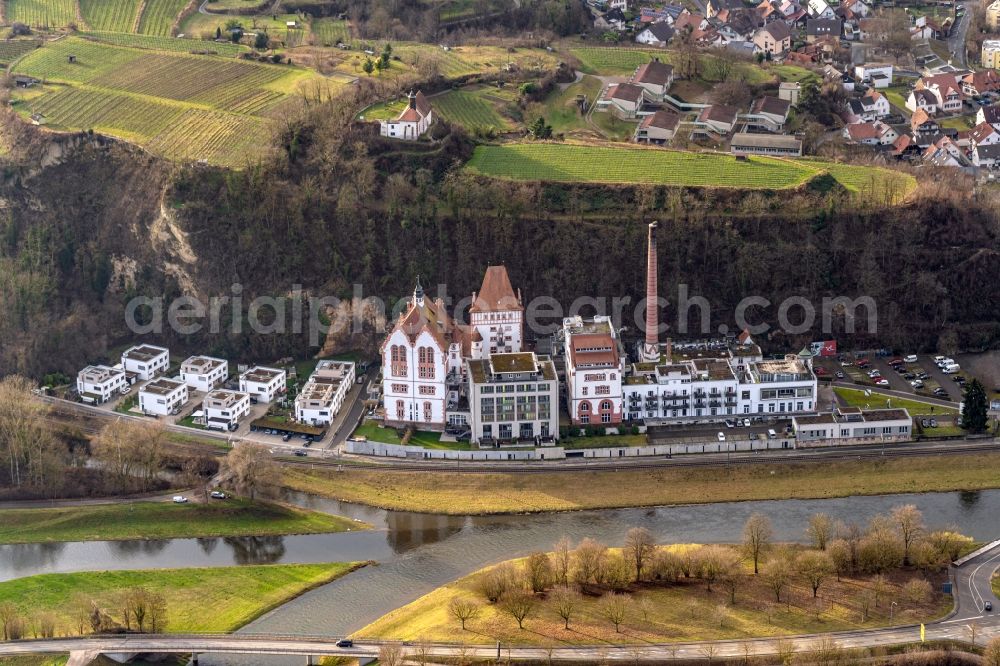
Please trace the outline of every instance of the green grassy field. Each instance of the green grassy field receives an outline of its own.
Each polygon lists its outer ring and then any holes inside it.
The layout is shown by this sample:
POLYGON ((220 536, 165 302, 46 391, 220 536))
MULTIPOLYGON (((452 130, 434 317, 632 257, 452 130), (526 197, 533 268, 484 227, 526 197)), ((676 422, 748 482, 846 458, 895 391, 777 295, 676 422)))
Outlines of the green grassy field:
POLYGON ((781 189, 798 186, 825 170, 850 191, 861 192, 876 184, 892 184, 895 193, 894 199, 902 198, 916 185, 912 176, 873 167, 837 164, 807 159, 784 159, 755 156, 746 161, 738 161, 730 155, 627 147, 540 143, 478 146, 466 169, 479 175, 520 180, 568 182, 598 182, 618 184, 643 183, 699 187, 731 187, 751 189, 781 189))
POLYGON ((139 21, 139 32, 143 34, 165 36, 169 36, 175 20, 187 4, 188 0, 146 0, 144 9, 139 21))
POLYGON ((499 129, 509 128, 512 124, 498 112, 494 101, 487 97, 490 93, 489 89, 470 91, 451 91, 433 98, 432 103, 436 113, 448 121, 470 129, 491 127, 499 129))
POLYGON ((201 40, 177 38, 165 36, 144 35, 110 32, 93 31, 81 34, 84 37, 115 46, 162 51, 189 53, 193 51, 202 52, 224 56, 235 56, 248 51, 248 47, 242 45, 201 40))
POLYGON ((141 0, 80 0, 81 13, 88 27, 93 30, 126 33, 130 33, 134 29, 135 23, 141 0))
POLYGON ((402 472, 359 470, 346 468, 343 472, 316 472, 286 471, 285 481, 292 489, 390 509, 459 515, 556 511, 715 502, 829 497, 990 489, 1000 487, 1000 476, 996 474, 1000 453, 961 456, 918 456, 896 459, 826 462, 822 464, 759 464, 717 468, 661 468, 647 471, 454 474, 443 472, 402 472))
POLYGON ((5 15, 7 23, 22 22, 32 27, 55 28, 63 27, 76 22, 75 0, 6 0, 6 10, 5 15))
POLYGON ((366 528, 366 525, 340 517, 277 504, 228 499, 205 504, 174 504, 170 502, 134 502, 118 504, 90 505, 68 508, 48 508, 0 510, 0 543, 18 543, 165 538, 324 533, 366 528))
POLYGON ((0 42, 0 66, 6 66, 18 58, 39 47, 40 42, 33 40, 5 40, 0 42))
POLYGON ((651 61, 653 57, 659 57, 665 61, 669 61, 669 52, 656 49, 642 49, 611 47, 581 47, 569 49, 569 53, 581 62, 581 71, 588 74, 603 74, 607 75, 631 73, 640 65, 651 61))
POLYGON ((237 629, 271 609, 311 589, 336 579, 362 566, 358 563, 325 563, 318 564, 274 565, 207 568, 108 571, 37 575, 0 583, 0 603, 12 602, 22 615, 33 616, 43 612, 53 612, 57 619, 57 635, 80 633, 76 612, 83 599, 92 600, 114 617, 117 613, 114 598, 122 590, 140 586, 164 595, 167 607, 167 632, 228 632, 237 629))
POLYGON ((580 81, 569 85, 563 90, 555 90, 543 103, 531 105, 525 117, 530 121, 539 116, 544 117, 556 133, 567 133, 587 128, 584 117, 580 112, 576 100, 576 95, 585 95, 589 106, 600 94, 602 87, 601 80, 593 76, 584 76, 580 81))
MULTIPOLYGON (((941 618, 951 607, 951 597, 936 593, 922 603, 903 602, 901 582, 924 576, 920 573, 907 573, 893 581, 886 598, 898 599, 894 613, 889 613, 888 603, 883 603, 862 623, 858 604, 861 592, 872 588, 872 580, 857 576, 829 577, 820 588, 823 600, 818 605, 805 581, 793 577, 780 604, 776 604, 773 593, 760 578, 752 576, 752 564, 743 562, 743 582, 734 605, 727 590, 717 583, 710 592, 704 582, 692 576, 673 583, 632 586, 626 595, 630 602, 619 632, 602 614, 600 592, 581 594, 567 629, 558 612, 550 589, 546 595, 535 595, 535 607, 522 628, 496 604, 488 604, 480 590, 482 578, 494 567, 488 567, 439 588, 409 604, 390 613, 355 633, 356 638, 455 642, 467 635, 469 642, 500 642, 524 645, 633 644, 754 638, 872 628, 941 618), (479 616, 467 622, 465 632, 449 610, 453 599, 467 600, 479 606, 479 616)), ((678 544, 665 547, 679 556, 698 547, 693 544, 678 544)), ((515 571, 523 568, 523 560, 511 560, 515 571)))
POLYGON ((850 406, 875 409, 887 407, 887 400, 891 407, 906 409, 911 415, 952 414, 957 414, 957 408, 934 405, 924 402, 896 397, 878 393, 873 390, 871 396, 865 396, 864 391, 840 387, 834 387, 834 393, 850 406))
MULTIPOLYGON (((74 37, 60 40, 26 55, 15 67, 15 72, 32 75, 48 83, 43 94, 16 106, 23 113, 43 112, 51 129, 92 129, 135 142, 169 158, 183 160, 206 160, 211 163, 239 167, 259 158, 270 142, 273 114, 287 104, 294 104, 299 83, 314 74, 299 68, 262 64, 234 59, 153 49, 161 40, 173 47, 185 41, 164 37, 130 37, 122 41, 147 47, 134 48, 74 37), (67 55, 76 55, 76 63, 68 63, 67 55)), ((186 45, 199 46, 203 43, 191 40, 186 45)), ((222 51, 228 51, 228 45, 219 45, 222 51)), ((204 43, 208 49, 217 45, 204 43)))
POLYGON ((316 37, 317 45, 326 46, 333 46, 339 41, 347 43, 351 41, 349 25, 347 21, 343 21, 330 18, 320 18, 312 21, 311 28, 311 32, 316 37))
POLYGON ((545 143, 525 143, 478 147, 466 168, 481 175, 519 180, 572 182, 639 183, 718 187, 733 187, 781 189, 800 185, 813 175, 812 171, 789 161, 763 157, 754 157, 744 163, 726 155, 662 150, 545 143))
POLYGON ((0 666, 64 666, 68 661, 68 655, 21 655, 17 656, 0 657, 0 666))
MULTIPOLYGON (((419 446, 430 449, 463 450, 470 450, 471 446, 468 442, 441 442, 441 433, 429 431, 416 431, 409 440, 408 445, 419 446)), ((369 421, 364 423, 354 431, 353 435, 366 437, 371 441, 389 444, 401 444, 401 440, 394 428, 384 428, 373 422, 369 421)))

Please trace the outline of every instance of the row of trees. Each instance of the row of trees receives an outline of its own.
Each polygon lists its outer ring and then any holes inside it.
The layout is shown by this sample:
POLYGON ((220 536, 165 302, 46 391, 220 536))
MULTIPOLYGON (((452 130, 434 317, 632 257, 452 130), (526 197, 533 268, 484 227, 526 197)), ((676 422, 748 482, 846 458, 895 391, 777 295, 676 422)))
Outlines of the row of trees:
POLYGON ((628 593, 643 585, 663 585, 697 580, 704 584, 707 592, 721 589, 732 606, 751 585, 759 593, 762 586, 776 603, 788 602, 787 593, 795 585, 803 585, 817 600, 824 585, 848 575, 870 576, 854 602, 864 622, 892 594, 895 601, 917 607, 930 601, 934 591, 929 581, 919 575, 896 587, 886 575, 906 565, 930 571, 939 569, 960 555, 972 540, 948 530, 928 531, 919 510, 913 505, 901 505, 885 515, 874 516, 866 528, 834 521, 824 513, 810 516, 805 532, 811 547, 803 548, 775 542, 773 528, 767 516, 755 513, 745 523, 742 543, 735 545, 710 545, 686 547, 660 547, 650 532, 643 528, 629 529, 622 549, 614 549, 587 537, 574 547, 567 537, 558 542, 551 553, 533 552, 519 565, 504 562, 483 573, 476 582, 480 600, 457 596, 449 605, 450 614, 465 629, 466 623, 481 616, 484 601, 512 618, 521 629, 543 600, 563 621, 566 629, 586 596, 601 596, 599 611, 618 631, 633 601, 628 593))
POLYGON ((50 610, 32 614, 25 614, 12 602, 0 602, 0 636, 5 640, 16 640, 24 638, 52 638, 60 633, 73 634, 132 632, 147 633, 163 633, 167 626, 167 601, 163 594, 141 586, 136 586, 120 590, 106 598, 98 599, 81 594, 72 600, 69 607, 73 625, 69 627, 59 627, 59 616, 50 610))

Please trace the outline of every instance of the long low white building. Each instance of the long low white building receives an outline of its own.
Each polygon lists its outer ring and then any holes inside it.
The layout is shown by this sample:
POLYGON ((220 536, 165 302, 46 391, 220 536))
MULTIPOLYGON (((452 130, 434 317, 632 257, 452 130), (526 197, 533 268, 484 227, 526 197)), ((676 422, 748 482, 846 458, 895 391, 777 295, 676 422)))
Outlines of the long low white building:
POLYGON ((792 422, 798 446, 847 444, 895 441, 909 441, 912 437, 912 419, 907 410, 899 408, 866 410, 856 407, 841 407, 833 412, 793 417, 792 422))
POLYGON ((165 378, 161 377, 150 382, 140 388, 138 396, 139 408, 145 414, 164 416, 178 412, 187 401, 189 396, 187 385, 178 379, 165 378))
POLYGON ((685 423, 709 421, 751 416, 785 416, 814 412, 816 408, 817 381, 806 359, 799 355, 788 355, 781 359, 763 359, 759 347, 751 343, 695 350, 671 351, 669 347, 661 363, 635 363, 622 386, 626 419, 632 421, 685 423))
POLYGON ((94 366, 88 366, 79 372, 77 378, 77 391, 82 401, 95 404, 105 403, 128 385, 126 374, 123 370, 103 365, 94 366))
POLYGON ((356 378, 356 367, 353 362, 329 360, 319 361, 314 371, 295 399, 295 419, 300 422, 315 426, 329 425, 339 412, 356 378))

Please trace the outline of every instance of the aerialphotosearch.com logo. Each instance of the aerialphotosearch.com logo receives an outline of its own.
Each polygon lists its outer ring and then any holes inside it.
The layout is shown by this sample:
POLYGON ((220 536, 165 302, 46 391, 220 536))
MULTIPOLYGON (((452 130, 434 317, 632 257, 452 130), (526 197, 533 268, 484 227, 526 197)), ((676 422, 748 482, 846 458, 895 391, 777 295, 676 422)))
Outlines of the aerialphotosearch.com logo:
MULTIPOLYGON (((350 298, 311 295, 295 284, 285 295, 244 298, 242 284, 233 284, 229 294, 201 298, 185 295, 167 301, 163 297, 137 296, 127 303, 124 314, 127 326, 135 335, 162 334, 166 327, 179 335, 192 335, 206 331, 211 334, 241 334, 247 329, 258 335, 280 334, 309 335, 309 344, 316 347, 331 332, 354 335, 362 333, 374 320, 392 322, 407 310, 414 296, 403 297, 390 304, 378 296, 365 296, 362 285, 354 284, 350 298)), ((832 334, 835 320, 843 322, 837 329, 850 333, 877 334, 877 304, 871 297, 823 297, 818 305, 803 296, 790 296, 775 304, 764 296, 746 296, 734 306, 731 321, 735 323, 735 330, 724 323, 712 328, 712 305, 705 296, 691 295, 687 284, 679 284, 674 301, 658 297, 658 333, 692 337, 705 337, 745 330, 757 336, 775 329, 764 317, 773 311, 778 330, 793 336, 811 331, 832 334)), ((553 296, 538 296, 523 304, 525 329, 536 337, 548 336, 559 330, 565 317, 608 316, 615 329, 645 330, 646 298, 634 302, 629 296, 577 297, 567 306, 553 296)), ((448 294, 446 283, 437 285, 437 298, 426 297, 426 303, 441 303, 457 325, 468 324, 466 314, 473 301, 471 295, 454 301, 448 294)), ((501 310, 519 306, 515 300, 494 304, 501 310)))

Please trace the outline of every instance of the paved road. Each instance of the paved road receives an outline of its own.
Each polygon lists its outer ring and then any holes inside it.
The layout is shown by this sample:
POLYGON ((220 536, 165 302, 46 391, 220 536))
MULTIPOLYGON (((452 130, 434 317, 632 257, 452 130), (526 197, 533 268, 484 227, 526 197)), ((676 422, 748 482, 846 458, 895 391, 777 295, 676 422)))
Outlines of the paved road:
MULTIPOLYGON (((963 68, 967 67, 967 62, 965 41, 970 22, 967 10, 962 16, 957 18, 951 34, 947 40, 948 48, 954 55, 951 63, 958 68, 963 68)), ((968 10, 964 3, 960 3, 957 7, 962 7, 968 10)))
MULTIPOLYGON (((334 654, 352 657, 377 657, 381 642, 359 642, 352 648, 338 649, 333 638, 233 634, 227 635, 125 636, 30 640, 0 643, 0 656, 36 653, 191 653, 218 653, 269 654, 310 656, 334 654)), ((617 661, 638 660, 658 661, 712 657, 738 657, 775 654, 791 643, 795 652, 807 652, 832 644, 841 648, 887 646, 920 641, 919 625, 883 629, 864 630, 804 635, 794 637, 644 645, 633 647, 585 646, 555 648, 550 657, 557 660, 598 661, 604 658, 617 661)), ((975 627, 975 639, 979 645, 1000 633, 1000 614, 982 612, 984 601, 998 603, 990 587, 990 580, 1000 564, 1000 540, 953 568, 955 610, 947 619, 926 625, 926 640, 970 641, 975 627)), ((496 657, 496 645, 467 647, 445 644, 425 645, 428 655, 438 657, 462 655, 480 658, 496 657)), ((546 659, 551 655, 546 648, 503 648, 502 656, 517 659, 546 659)), ((415 647, 403 648, 412 652, 415 647)))

